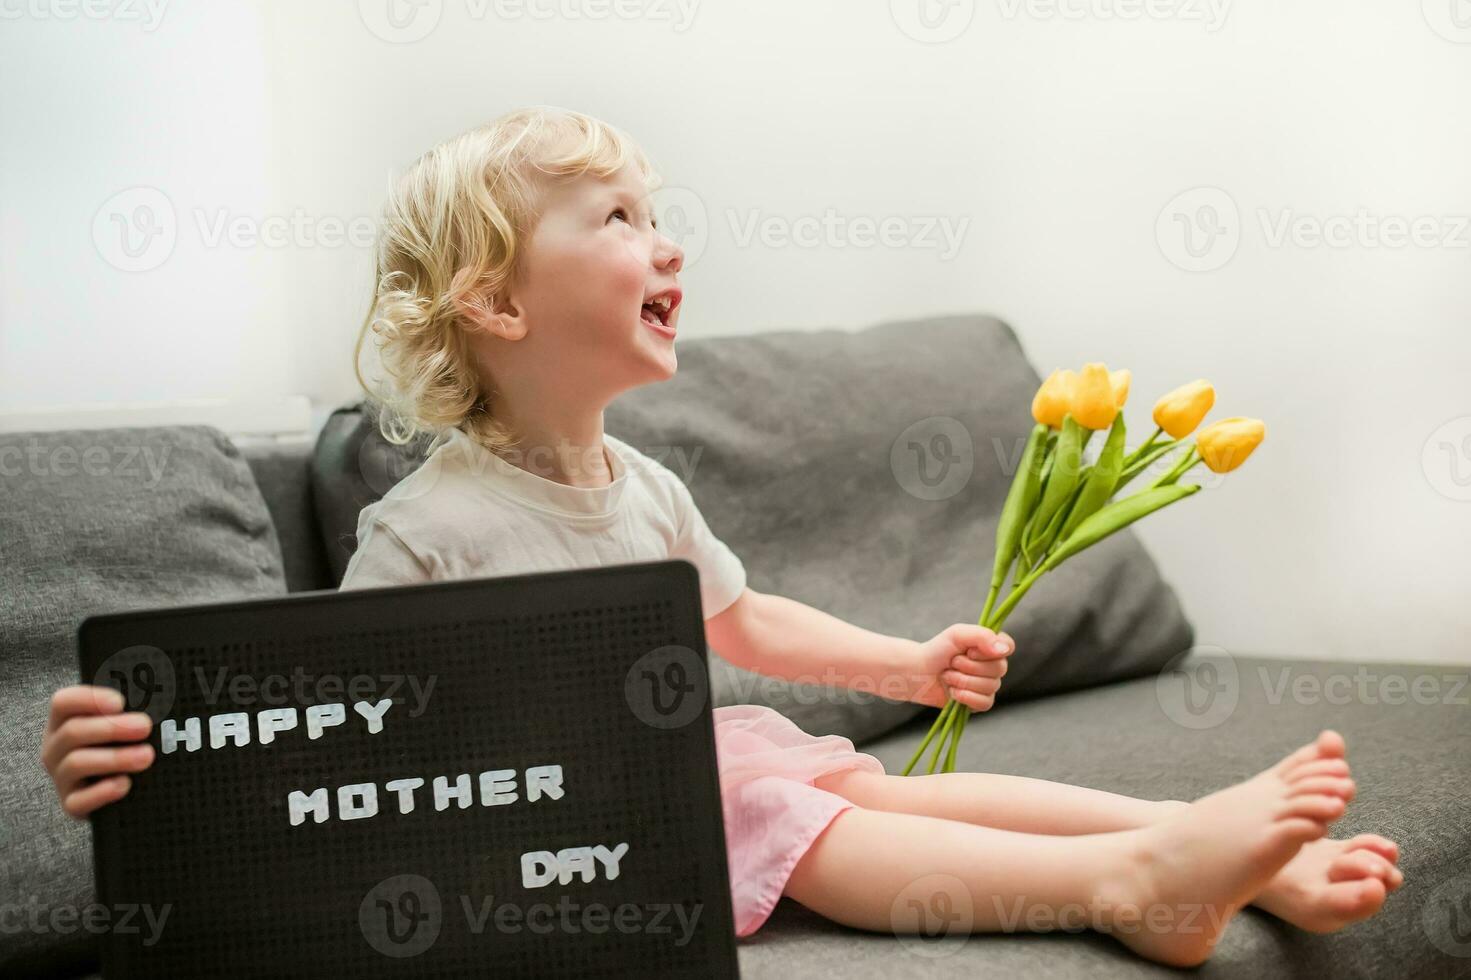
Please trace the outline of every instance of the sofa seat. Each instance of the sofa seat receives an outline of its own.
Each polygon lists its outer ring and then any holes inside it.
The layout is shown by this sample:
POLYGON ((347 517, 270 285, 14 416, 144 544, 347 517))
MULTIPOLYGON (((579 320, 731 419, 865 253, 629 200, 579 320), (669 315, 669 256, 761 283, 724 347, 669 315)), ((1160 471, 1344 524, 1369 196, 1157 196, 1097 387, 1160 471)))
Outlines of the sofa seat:
MULTIPOLYGON (((1324 728, 1337 729, 1346 739, 1359 793, 1332 836, 1374 831, 1399 842, 1406 881, 1377 916, 1332 935, 1310 935, 1252 908, 1232 922, 1213 958, 1198 970, 1178 971, 1145 963, 1111 939, 1092 933, 985 935, 936 940, 922 949, 894 937, 838 926, 785 897, 760 931, 738 943, 742 975, 753 980, 810 977, 896 980, 906 977, 1086 978, 1186 974, 1207 977, 1471 977, 1471 713, 1465 667, 1342 663, 1236 657, 1218 665, 1235 669, 1236 706, 1213 727, 1192 729, 1178 723, 1177 677, 1149 677, 1001 706, 971 721, 957 756, 957 770, 1026 775, 1153 799, 1192 799, 1258 772, 1324 728)), ((933 713, 862 747, 898 774, 923 738, 933 713)), ((1199 720, 1211 723, 1226 713, 1215 708, 1199 720)))

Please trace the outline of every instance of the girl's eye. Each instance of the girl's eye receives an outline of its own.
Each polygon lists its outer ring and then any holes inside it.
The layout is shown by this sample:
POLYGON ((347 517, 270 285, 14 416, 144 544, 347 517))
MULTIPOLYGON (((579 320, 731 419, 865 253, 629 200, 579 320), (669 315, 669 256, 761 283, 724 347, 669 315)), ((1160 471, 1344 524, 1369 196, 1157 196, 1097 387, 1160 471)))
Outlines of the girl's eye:
POLYGON ((618 207, 611 212, 609 216, 610 219, 616 216, 620 216, 626 223, 628 220, 628 215, 624 208, 618 207))

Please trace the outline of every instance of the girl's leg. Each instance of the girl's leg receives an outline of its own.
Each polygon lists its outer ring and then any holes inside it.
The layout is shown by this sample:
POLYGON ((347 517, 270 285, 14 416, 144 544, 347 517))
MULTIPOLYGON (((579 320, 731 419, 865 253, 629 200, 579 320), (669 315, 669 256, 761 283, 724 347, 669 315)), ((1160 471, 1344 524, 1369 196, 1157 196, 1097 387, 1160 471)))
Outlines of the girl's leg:
POLYGON ((815 784, 868 809, 926 815, 1006 830, 1045 835, 1069 835, 1113 832, 1147 826, 1188 806, 1185 802, 1142 800, 1108 792, 1032 778, 997 774, 960 772, 913 776, 898 776, 850 769, 821 776, 815 784))
POLYGON ((949 920, 939 925, 974 932, 1090 927, 1112 935, 1149 958, 1176 965, 1192 965, 1204 961, 1231 915, 1248 902, 1307 841, 1320 837, 1347 805, 1334 780, 1315 776, 1316 748, 1310 746, 1249 780, 1215 794, 1148 826, 1112 834, 1027 835, 938 817, 856 807, 838 815, 798 863, 789 879, 786 894, 823 915, 850 926, 883 931, 934 931, 937 922, 924 909, 949 920))
MULTIPOLYGON (((1189 807, 1184 801, 1145 801, 1113 793, 1025 777, 980 773, 950 773, 904 777, 847 769, 820 777, 815 783, 867 809, 925 815, 1006 830, 1051 835, 1108 833, 1144 827, 1189 807)), ((1402 885, 1403 876, 1395 865, 1399 851, 1393 841, 1366 833, 1347 840, 1322 840, 1309 845, 1257 897, 1256 904, 1280 918, 1316 932, 1330 931, 1377 912, 1386 894, 1402 885), (1381 892, 1337 885, 1373 876, 1385 885, 1381 892)), ((1341 738, 1331 732, 1314 745, 1313 773, 1324 778, 1345 780, 1347 793, 1353 791, 1341 738)))

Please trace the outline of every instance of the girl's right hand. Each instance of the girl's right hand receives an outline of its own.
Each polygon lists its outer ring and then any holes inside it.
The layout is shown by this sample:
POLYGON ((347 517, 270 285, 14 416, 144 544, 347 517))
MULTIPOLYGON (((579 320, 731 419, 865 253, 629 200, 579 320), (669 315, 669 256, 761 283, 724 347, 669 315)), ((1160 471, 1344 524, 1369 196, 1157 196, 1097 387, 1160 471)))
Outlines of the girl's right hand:
POLYGON ((51 777, 63 809, 74 818, 83 818, 100 807, 124 797, 131 787, 130 773, 146 770, 155 757, 151 744, 115 744, 140 742, 148 736, 152 723, 146 712, 127 712, 123 694, 111 688, 79 684, 58 690, 53 697, 39 758, 51 777))

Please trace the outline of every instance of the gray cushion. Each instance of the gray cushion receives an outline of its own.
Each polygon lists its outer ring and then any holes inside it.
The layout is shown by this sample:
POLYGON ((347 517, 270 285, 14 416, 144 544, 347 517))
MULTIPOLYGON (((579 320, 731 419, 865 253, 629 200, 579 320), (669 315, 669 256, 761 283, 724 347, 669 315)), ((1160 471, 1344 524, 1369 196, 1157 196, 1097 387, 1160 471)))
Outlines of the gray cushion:
POLYGON ((335 588, 337 582, 328 564, 317 520, 312 494, 310 469, 314 446, 310 441, 297 443, 266 442, 242 445, 239 450, 248 464, 272 517, 283 559, 287 585, 291 592, 335 588))
MULTIPOLYGON (((1150 799, 1193 799, 1258 772, 1326 727, 1344 734, 1359 793, 1331 836, 1378 832, 1399 842, 1406 883, 1376 917, 1329 936, 1311 935, 1252 908, 1231 923, 1213 960, 1189 975, 1203 977, 1471 977, 1471 942, 1464 941, 1465 909, 1471 907, 1471 823, 1465 811, 1466 760, 1471 757, 1471 716, 1465 667, 1427 666, 1191 657, 1184 663, 1188 674, 1212 663, 1217 673, 1200 675, 1198 694, 1213 686, 1222 693, 1196 715, 1185 711, 1175 672, 1019 704, 1004 704, 970 722, 956 768, 1037 777, 1150 799), (1421 677, 1438 693, 1417 700, 1404 694, 1421 677), (1460 915, 1462 943, 1447 928, 1447 917, 1460 915), (1368 696, 1342 694, 1359 690, 1362 669, 1368 696), (1293 696, 1293 684, 1308 697, 1293 696)), ((1114 941, 1094 934, 979 935, 952 942, 941 959, 920 955, 893 937, 840 927, 785 898, 762 929, 740 944, 741 971, 747 979, 829 976, 858 980, 945 976, 1078 978, 1187 975, 1143 962, 1114 941)), ((892 771, 913 753, 926 729, 923 719, 864 746, 892 771)))
MULTIPOLYGON (((866 628, 897 636, 925 640, 951 624, 979 618, 996 520, 1030 424, 1029 405, 1039 380, 1008 326, 990 317, 956 317, 883 324, 863 331, 783 332, 682 342, 675 378, 623 394, 606 412, 606 430, 659 460, 685 480, 714 532, 745 561, 751 588, 792 597, 866 628), (913 446, 958 458, 946 476, 934 456, 920 461, 913 446)), ((1012 699, 1147 673, 1190 645, 1191 631, 1172 592, 1133 533, 1124 532, 1072 561, 1039 583, 1006 626, 1019 642, 1005 690, 1012 699)), ((339 578, 353 549, 358 512, 422 461, 422 445, 404 451, 386 444, 356 406, 333 415, 322 433, 314 466, 316 500, 330 559, 339 578)), ((867 739, 913 717, 920 708, 846 690, 786 683, 739 670, 712 657, 716 704, 759 702, 781 710, 809 732, 867 739)))
MULTIPOLYGON (((6 900, 82 909, 93 900, 88 826, 63 815, 37 754, 52 691, 78 681, 76 630, 82 619, 95 613, 279 594, 286 590, 273 524, 246 463, 221 432, 203 427, 0 434, 0 682, 0 756, 6 763, 0 790, 0 891, 6 900)), ((84 931, 59 933, 0 930, 0 974, 61 968, 90 956, 91 936, 84 931)))

